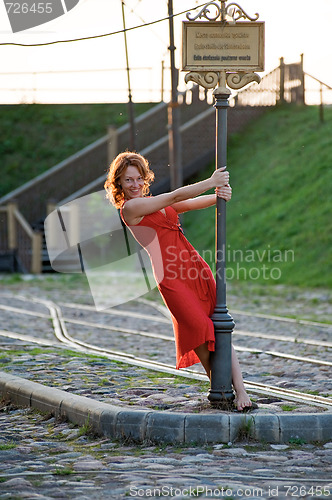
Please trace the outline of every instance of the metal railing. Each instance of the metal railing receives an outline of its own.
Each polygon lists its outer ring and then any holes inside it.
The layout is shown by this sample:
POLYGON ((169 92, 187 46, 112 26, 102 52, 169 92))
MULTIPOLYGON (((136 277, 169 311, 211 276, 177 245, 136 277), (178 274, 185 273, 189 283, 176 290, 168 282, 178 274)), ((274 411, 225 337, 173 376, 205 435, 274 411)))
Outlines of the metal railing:
POLYGON ((319 118, 322 123, 325 119, 324 112, 324 107, 327 105, 332 105, 332 87, 326 84, 320 80, 305 72, 305 103, 311 105, 319 105, 319 118))
POLYGON ((2 254, 9 252, 14 252, 18 262, 18 267, 25 272, 32 273, 41 273, 42 249, 42 233, 33 230, 18 209, 16 202, 10 202, 4 207, 0 207, 1 226, 0 233, 0 250, 2 254))
MULTIPOLYGON (((111 127, 109 133, 83 149, 17 189, 0 198, 0 206, 13 199, 19 200, 19 207, 27 220, 31 224, 46 216, 46 207, 50 199, 63 200, 77 191, 83 189, 102 175, 106 176, 106 172, 110 158, 115 156, 118 151, 122 151, 128 148, 130 132, 129 123, 116 130, 111 127)), ((135 131, 137 138, 137 150, 142 151, 153 143, 167 135, 167 115, 168 103, 160 103, 135 119, 135 131)), ((191 105, 182 104, 182 121, 185 122, 209 107, 207 103, 199 99, 197 90, 189 91, 193 96, 191 105)), ((165 153, 164 163, 168 163, 168 152, 165 153)))
MULTIPOLYGON (((129 123, 118 129, 110 127, 108 134, 19 188, 1 198, 0 203, 0 214, 7 213, 7 219, 1 222, 0 235, 0 251, 5 244, 4 240, 8 238, 6 245, 10 249, 19 248, 20 258, 25 268, 31 272, 40 272, 41 266, 41 245, 30 225, 47 216, 47 204, 54 199, 60 204, 66 203, 80 196, 102 189, 109 160, 128 147, 129 139, 129 123), (19 199, 19 207, 10 201, 19 199), (18 207, 24 216, 19 212, 18 207), (7 204, 5 208, 1 206, 7 204)), ((332 88, 303 71, 303 56, 301 62, 293 64, 285 64, 281 57, 279 67, 264 76, 259 84, 255 83, 236 93, 232 100, 228 116, 228 125, 230 134, 239 131, 268 107, 283 103, 320 104, 320 119, 324 121, 324 103, 332 103, 332 88), (314 94, 316 101, 312 102, 314 94)), ((185 181, 214 156, 215 127, 214 110, 205 93, 200 91, 197 85, 191 89, 179 95, 179 103, 181 114, 182 160, 185 181)), ((160 103, 136 119, 137 150, 148 157, 158 181, 154 186, 153 192, 157 193, 169 188, 167 111, 168 104, 160 103)))
POLYGON ((274 106, 281 103, 300 103, 304 104, 305 94, 303 63, 302 55, 300 63, 288 64, 284 64, 284 58, 280 58, 280 65, 276 68, 264 76, 259 84, 255 83, 238 93, 235 98, 235 104, 242 106, 274 106))

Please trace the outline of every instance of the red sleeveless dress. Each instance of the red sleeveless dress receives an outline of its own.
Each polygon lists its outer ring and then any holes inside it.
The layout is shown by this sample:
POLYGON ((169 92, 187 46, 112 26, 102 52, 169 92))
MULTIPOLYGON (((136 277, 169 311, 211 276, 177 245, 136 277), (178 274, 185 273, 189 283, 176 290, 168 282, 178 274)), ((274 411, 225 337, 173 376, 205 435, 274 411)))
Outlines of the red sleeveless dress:
POLYGON ((176 346, 176 369, 188 367, 200 361, 193 349, 206 342, 210 351, 214 351, 215 343, 214 326, 210 317, 214 311, 216 298, 216 285, 211 269, 185 237, 180 226, 177 212, 170 206, 165 208, 165 215, 160 211, 144 216, 139 224, 132 226, 127 225, 135 238, 148 252, 157 284, 164 301, 171 314, 176 346), (151 244, 152 239, 157 244, 151 244))

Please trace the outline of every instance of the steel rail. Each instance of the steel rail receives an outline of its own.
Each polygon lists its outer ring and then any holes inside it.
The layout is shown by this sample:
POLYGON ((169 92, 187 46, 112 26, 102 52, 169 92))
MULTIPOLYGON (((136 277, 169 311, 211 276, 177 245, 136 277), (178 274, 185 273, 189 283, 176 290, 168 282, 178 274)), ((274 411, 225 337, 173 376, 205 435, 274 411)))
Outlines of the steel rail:
POLYGON ((270 319, 278 321, 285 322, 301 324, 309 326, 318 326, 324 328, 328 328, 332 326, 332 324, 330 323, 325 323, 312 321, 308 320, 292 318, 273 315, 271 315, 260 313, 254 313, 237 310, 232 310, 233 315, 234 314, 243 315, 257 317, 266 319, 270 319))
MULTIPOLYGON (((100 348, 83 342, 75 341, 71 338, 67 338, 67 335, 62 336, 60 332, 61 325, 58 325, 56 338, 60 341, 60 345, 46 340, 42 340, 37 338, 8 331, 0 330, 0 336, 4 336, 10 338, 39 344, 40 345, 60 347, 64 345, 85 353, 96 353, 109 359, 161 372, 194 380, 207 381, 206 376, 192 370, 182 368, 180 374, 173 366, 158 362, 150 361, 125 353, 100 348)), ((254 383, 244 379, 245 387, 251 392, 259 394, 272 395, 285 398, 287 400, 298 402, 305 402, 319 407, 331 409, 332 405, 332 399, 322 397, 299 392, 259 383, 254 383)), ((54 319, 56 323, 55 315, 54 319)))
MULTIPOLYGON (((318 347, 332 348, 332 343, 330 342, 308 339, 300 337, 280 336, 270 334, 266 334, 258 332, 251 332, 243 330, 235 330, 232 335, 260 338, 267 340, 276 340, 280 342, 287 342, 310 345, 318 347)), ((127 329, 122 327, 113 327, 110 325, 102 325, 98 323, 88 322, 65 317, 64 322, 113 331, 120 331, 129 334, 138 335, 170 341, 174 342, 174 337, 157 333, 140 331, 140 330, 127 329)), ((326 362, 310 358, 296 357, 278 352, 238 347, 237 350, 246 352, 261 353, 282 357, 288 357, 291 359, 318 364, 324 364, 328 366, 332 366, 332 362, 326 362)), ((130 317, 165 323, 169 323, 166 319, 138 313, 134 313, 129 311, 107 311, 108 314, 113 315, 130 317)), ((22 314, 30 315, 42 318, 49 319, 49 315, 0 304, 0 309, 22 314)), ((95 312, 95 307, 75 304, 60 303, 60 305, 67 307, 86 310, 95 312)))
POLYGON ((297 343, 302 344, 332 348, 332 342, 313 340, 301 337, 281 336, 270 334, 266 334, 258 332, 252 332, 241 330, 234 330, 233 335, 245 336, 264 339, 269 340, 275 340, 285 342, 297 343))
POLYGON ((7 338, 16 339, 21 341, 35 343, 40 345, 49 346, 59 346, 59 343, 52 341, 51 341, 44 339, 40 339, 40 338, 22 334, 15 332, 4 330, 0 330, 0 336, 6 337, 7 338))
MULTIPOLYGON (((332 348, 332 342, 321 341, 317 340, 317 341, 300 337, 291 337, 293 336, 281 337, 276 335, 257 332, 252 332, 241 330, 235 330, 232 335, 238 335, 258 338, 296 343, 300 343, 317 346, 332 348)), ((139 301, 151 307, 158 306, 158 311, 164 314, 165 318, 152 316, 125 310, 105 310, 101 312, 105 314, 121 316, 125 316, 144 319, 169 324, 171 324, 171 320, 168 311, 165 313, 164 309, 166 309, 164 306, 150 302, 150 301, 139 299, 139 301)), ((271 319, 279 321, 289 321, 293 323, 305 324, 309 326, 313 326, 332 327, 332 325, 330 325, 323 323, 306 322, 306 320, 294 320, 290 318, 286 318, 266 315, 262 315, 237 311, 238 314, 264 318, 265 319, 271 319)), ((70 308, 79 309, 96 312, 95 307, 91 306, 72 303, 60 302, 59 305, 70 308)))
MULTIPOLYGON (((254 383, 246 380, 244 380, 245 385, 254 391, 259 392, 265 391, 263 392, 270 394, 274 394, 285 397, 288 399, 305 401, 325 407, 332 407, 332 399, 322 397, 322 396, 311 395, 304 393, 258 383, 254 383)), ((207 379, 206 375, 202 375, 189 369, 181 370, 180 372, 170 365, 155 361, 151 361, 131 355, 129 355, 130 361, 138 361, 139 365, 148 368, 160 371, 168 370, 166 372, 181 376, 185 372, 188 377, 206 381, 207 379)), ((59 321, 63 330, 62 333, 66 339, 90 350, 101 352, 103 351, 107 354, 115 355, 123 359, 127 359, 129 354, 119 351, 115 352, 107 349, 103 349, 72 338, 68 333, 65 326, 65 321, 61 316, 61 309, 55 306, 56 311, 58 315, 59 321)))
MULTIPOLYGON (((98 353, 104 352, 106 355, 118 358, 118 360, 128 362, 154 370, 170 373, 180 376, 184 375, 188 378, 202 380, 206 381, 207 377, 191 370, 187 369, 180 371, 171 366, 160 362, 150 361, 120 352, 116 352, 105 349, 73 339, 67 332, 64 320, 62 317, 61 310, 57 305, 47 300, 48 307, 52 309, 52 316, 56 325, 55 332, 58 332, 61 328, 61 334, 56 338, 63 339, 67 343, 73 344, 98 353)), ((262 393, 273 394, 277 394, 291 400, 298 400, 302 401, 326 408, 332 408, 332 399, 308 394, 272 386, 268 386, 264 384, 256 383, 244 380, 245 385, 253 391, 262 393)))
MULTIPOLYGON (((84 326, 112 331, 122 332, 126 334, 135 335, 167 341, 174 343, 174 337, 151 332, 146 332, 138 330, 128 329, 121 327, 114 327, 110 325, 106 325, 63 317, 63 322, 84 326)), ((263 354, 301 362, 326 366, 332 366, 332 362, 306 357, 297 356, 276 351, 272 351, 255 348, 242 347, 234 344, 235 351, 259 354, 263 354)), ((23 310, 9 306, 0 306, 0 309, 7 310, 18 313, 31 315, 43 318, 49 318, 51 316, 40 313, 36 313, 27 310, 23 310)), ((273 339, 280 341, 288 341, 283 338, 273 337, 273 339)), ((150 318, 146 315, 140 315, 138 316, 145 319, 150 318)), ((237 333, 244 336, 248 333, 242 331, 237 333)), ((308 342, 308 344, 317 346, 319 343, 308 342)), ((320 343, 319 346, 329 347, 329 345, 325 345, 325 343, 320 343)), ((263 334, 263 338, 272 338, 263 334)), ((249 336, 257 336, 249 334, 252 332, 248 332, 249 336)), ((127 316, 127 312, 122 314, 127 316)))
MULTIPOLYGON (((165 323, 171 323, 171 319, 170 314, 166 307, 158 303, 145 299, 139 298, 135 301, 147 305, 155 309, 162 314, 164 318, 147 315, 126 310, 106 309, 100 312, 111 315, 127 315, 130 317, 135 317, 145 319, 149 319, 153 318, 155 321, 165 323)), ((231 312, 235 314, 266 319, 270 319, 275 321, 286 322, 309 326, 315 326, 323 328, 332 328, 332 323, 327 323, 311 321, 302 319, 298 319, 280 316, 249 312, 235 309, 231 312)), ((59 302, 60 305, 72 308, 83 309, 90 311, 98 312, 94 306, 75 303, 59 302)), ((33 300, 22 296, 16 295, 12 295, 5 293, 0 293, 0 298, 3 297, 28 301, 33 300)))
MULTIPOLYGON (((171 317, 169 312, 166 307, 161 304, 145 299, 139 298, 136 301, 149 306, 155 309, 162 314, 164 318, 152 316, 126 310, 106 309, 100 312, 111 315, 127 315, 130 317, 134 317, 151 320, 152 317, 156 322, 171 323, 171 317)), ((298 324, 302 324, 308 326, 315 326, 323 328, 332 328, 332 323, 316 322, 302 319, 298 319, 280 316, 249 312, 235 309, 232 313, 245 316, 256 317, 264 319, 270 319, 276 321, 293 323, 298 324)), ((75 303, 59 302, 59 305, 72 308, 83 309, 94 312, 98 312, 94 306, 75 303)), ((0 298, 3 297, 22 300, 30 300, 23 296, 16 296, 0 293, 0 298)), ((332 343, 326 343, 328 344, 332 346, 332 343)))
POLYGON ((63 306, 69 308, 86 310, 92 312, 101 312, 105 314, 117 316, 125 316, 142 319, 150 320, 154 320, 157 322, 168 324, 171 324, 171 319, 169 318, 157 316, 155 317, 150 315, 129 311, 128 310, 108 309, 101 311, 96 311, 96 307, 82 304, 63 302, 59 302, 59 306, 63 306))
MULTIPOLYGON (((332 323, 325 323, 293 318, 274 315, 270 315, 261 313, 256 313, 250 312, 234 309, 232 309, 232 314, 236 314, 267 319, 271 319, 277 321, 302 324, 309 326, 317 326, 321 327, 326 328, 332 327, 332 323)), ((167 317, 170 317, 170 314, 166 307, 160 304, 150 301, 146 299, 138 298, 137 301, 150 306, 154 307, 167 317)))
MULTIPOLYGON (((52 320, 55 336, 61 343, 74 349, 89 354, 96 353, 111 360, 133 365, 160 372, 200 381, 207 381, 206 375, 187 369, 176 370, 173 366, 164 363, 143 359, 127 353, 100 348, 100 347, 76 340, 68 334, 60 309, 57 305, 50 301, 38 299, 38 303, 42 303, 49 309, 52 320)), ((332 399, 285 389, 274 386, 267 385, 244 380, 245 386, 249 391, 260 394, 273 395, 292 401, 299 402, 303 402, 327 409, 331 409, 332 405, 332 399)), ((48 341, 12 332, 0 330, 0 336, 10 337, 46 345, 57 345, 48 341)))
MULTIPOLYGON (((181 376, 185 374, 185 376, 194 379, 202 380, 206 381, 207 377, 198 373, 188 369, 182 370, 180 372, 170 365, 156 361, 149 361, 120 351, 112 351, 95 346, 72 338, 68 333, 65 324, 65 322, 61 315, 61 309, 54 304, 50 305, 57 315, 57 320, 62 330, 61 335, 65 340, 78 345, 91 351, 103 352, 105 354, 113 356, 113 359, 117 358, 118 361, 124 360, 153 370, 158 370, 175 375, 181 376)), ((245 385, 250 388, 253 392, 264 392, 268 394, 273 394, 285 397, 287 399, 305 401, 320 406, 332 408, 332 399, 325 398, 323 397, 299 392, 272 386, 267 386, 264 384, 256 383, 244 380, 245 385)))
POLYGON ((22 309, 14 307, 1 304, 0 303, 0 308, 1 310, 5 310, 16 313, 30 315, 47 319, 51 318, 50 317, 50 315, 36 312, 24 309, 22 309))
MULTIPOLYGON (((63 320, 66 323, 77 324, 82 326, 86 326, 94 328, 105 329, 113 331, 120 331, 129 334, 136 335, 169 341, 174 343, 174 339, 173 337, 155 333, 139 331, 139 330, 126 329, 122 327, 114 327, 107 325, 101 325, 97 323, 86 322, 81 320, 76 320, 64 317, 63 320)), ((242 347, 234 345, 234 349, 241 352, 246 352, 260 354, 264 354, 276 357, 279 357, 296 361, 327 366, 332 366, 332 362, 306 357, 302 357, 284 353, 276 351, 269 351, 256 348, 252 348, 242 347)))
MULTIPOLYGON (((70 318, 63 318, 61 313, 62 322, 69 323, 101 329, 126 333, 127 334, 136 335, 173 342, 175 337, 151 332, 146 332, 138 330, 128 329, 121 327, 115 327, 108 325, 102 325, 98 323, 87 322, 70 318)), ((326 366, 332 366, 332 362, 306 357, 297 356, 276 351, 264 350, 256 348, 252 348, 242 347, 234 345, 235 350, 242 352, 246 352, 260 354, 264 354, 300 362, 326 366)), ((254 337, 287 342, 302 343, 310 345, 325 347, 327 348, 332 347, 332 343, 321 341, 313 341, 309 339, 298 339, 291 337, 278 337, 274 335, 255 333, 240 330, 234 333, 238 335, 254 337)), ((50 316, 40 313, 30 311, 9 306, 0 305, 0 309, 7 310, 22 314, 27 314, 43 318, 50 318, 50 316)), ((160 319, 153 316, 138 313, 134 313, 130 311, 122 311, 116 310, 115 314, 121 316, 129 316, 152 321, 160 319)), ((61 303, 64 306, 79 309, 83 309, 95 311, 95 307, 86 305, 61 303)), ((42 303, 40 299, 29 299, 25 297, 16 296, 17 299, 24 301, 29 301, 42 303)), ((163 306, 158 306, 158 310, 162 311, 163 306)), ((149 301, 144 301, 145 304, 152 305, 149 301)), ((108 314, 114 314, 114 311, 108 311, 108 314)), ((164 322, 164 318, 159 318, 164 322)), ((78 342, 76 339, 74 342, 78 342)), ((90 344, 85 345, 90 346, 90 344)))

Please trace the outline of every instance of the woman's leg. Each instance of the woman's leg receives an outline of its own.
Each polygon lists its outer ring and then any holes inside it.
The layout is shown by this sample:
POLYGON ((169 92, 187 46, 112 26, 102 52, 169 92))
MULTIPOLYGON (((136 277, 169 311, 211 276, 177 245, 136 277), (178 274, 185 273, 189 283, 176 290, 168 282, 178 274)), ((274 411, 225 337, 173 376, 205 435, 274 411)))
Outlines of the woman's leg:
MULTIPOLYGON (((241 369, 238 360, 236 353, 232 345, 232 380, 233 384, 236 394, 236 405, 238 410, 243 410, 244 408, 251 407, 252 403, 245 389, 243 381, 241 369)), ((210 353, 206 342, 195 349, 195 352, 199 358, 210 380, 211 379, 210 364, 210 353)))
POLYGON ((201 362, 204 368, 209 379, 211 378, 210 367, 210 350, 209 352, 207 343, 204 343, 196 348, 194 350, 201 362))
POLYGON ((242 374, 238 359, 235 351, 232 345, 232 380, 233 384, 236 394, 236 404, 238 410, 242 410, 245 408, 251 407, 252 403, 245 389, 243 381, 242 374))

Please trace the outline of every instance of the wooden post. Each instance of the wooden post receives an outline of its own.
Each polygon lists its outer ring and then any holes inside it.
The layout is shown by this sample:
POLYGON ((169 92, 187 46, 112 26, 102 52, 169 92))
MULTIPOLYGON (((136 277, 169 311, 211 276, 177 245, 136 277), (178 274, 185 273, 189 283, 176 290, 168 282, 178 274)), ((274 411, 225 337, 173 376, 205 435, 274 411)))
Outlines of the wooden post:
POLYGON ((31 272, 34 274, 40 274, 42 270, 41 262, 42 252, 42 236, 40 232, 34 232, 32 236, 32 253, 31 272))
POLYGON ((11 201, 7 203, 7 205, 8 237, 8 247, 11 251, 12 250, 17 248, 17 236, 16 229, 15 212, 17 209, 17 205, 15 201, 11 201))
POLYGON ((282 104, 285 102, 285 68, 284 59, 282 56, 280 59, 280 79, 279 98, 279 103, 282 104))
POLYGON ((165 63, 163 59, 162 61, 161 76, 161 102, 165 101, 164 100, 164 67, 165 63))
POLYGON ((323 85, 321 82, 320 87, 320 105, 319 109, 320 121, 322 124, 324 121, 324 112, 323 95, 323 85))
POLYGON ((57 206, 57 203, 55 199, 50 199, 46 201, 48 202, 47 203, 46 208, 47 216, 55 210, 57 206))
POLYGON ((117 129, 113 126, 109 126, 108 129, 108 163, 110 164, 117 155, 118 151, 118 138, 117 129))
POLYGON ((23 230, 31 241, 31 260, 30 273, 41 273, 42 240, 42 234, 39 232, 33 232, 29 224, 19 211, 15 202, 12 201, 7 204, 8 220, 8 235, 9 249, 17 249, 19 253, 21 251, 18 247, 17 235, 16 228, 18 224, 23 230))
POLYGON ((305 104, 305 82, 304 63, 304 54, 301 54, 300 71, 301 88, 300 99, 300 104, 306 105, 305 104))

